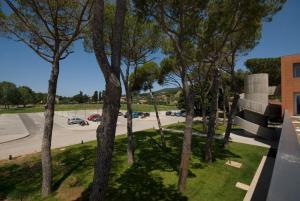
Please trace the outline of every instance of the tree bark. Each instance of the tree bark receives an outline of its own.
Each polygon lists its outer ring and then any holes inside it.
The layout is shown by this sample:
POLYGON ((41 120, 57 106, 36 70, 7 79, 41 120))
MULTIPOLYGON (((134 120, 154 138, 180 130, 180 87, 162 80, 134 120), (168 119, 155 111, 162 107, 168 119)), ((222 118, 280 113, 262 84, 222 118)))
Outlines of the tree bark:
POLYGON ((203 128, 203 132, 206 133, 207 131, 207 122, 206 109, 206 105, 205 107, 203 103, 202 106, 202 116, 203 128))
POLYGON ((115 135, 116 127, 120 105, 121 90, 120 85, 116 86, 111 79, 106 85, 106 95, 104 99, 102 118, 102 122, 98 127, 96 132, 97 138, 97 150, 95 166, 94 170, 93 185, 92 191, 90 196, 90 200, 96 201, 100 200, 104 200, 106 187, 107 187, 109 177, 109 173, 111 168, 112 156, 114 144, 115 135))
POLYGON ((239 98, 239 94, 236 93, 234 96, 233 103, 232 103, 230 111, 228 115, 228 120, 227 125, 223 142, 224 146, 226 146, 228 144, 231 130, 232 128, 233 120, 233 116, 237 108, 237 106, 239 98))
POLYGON ((158 112, 158 110, 155 98, 153 94, 150 85, 149 88, 149 93, 151 98, 153 102, 154 107, 157 121, 160 135, 161 139, 161 145, 164 149, 166 145, 165 143, 165 139, 161 124, 160 118, 158 112))
POLYGON ((115 20, 112 33, 111 62, 109 62, 105 51, 104 32, 103 26, 104 22, 104 0, 97 0, 93 2, 92 15, 93 13, 91 28, 92 26, 93 43, 93 47, 97 61, 104 75, 106 87, 103 106, 102 121, 98 127, 96 132, 97 140, 97 149, 93 180, 93 184, 90 196, 90 201, 105 201, 105 193, 108 183, 111 166, 115 135, 116 128, 120 104, 121 93, 120 72, 121 71, 120 67, 122 39, 127 0, 117 0, 116 3, 115 20))
POLYGON ((226 109, 227 97, 225 93, 225 91, 223 88, 223 125, 227 124, 226 123, 226 115, 227 117, 226 113, 226 109))
POLYGON ((132 97, 131 92, 128 88, 126 91, 127 110, 128 113, 127 118, 127 129, 128 141, 127 152, 128 160, 128 164, 132 165, 134 161, 134 138, 132 128, 132 97))
POLYGON ((41 155, 42 165, 42 173, 43 177, 42 186, 42 195, 44 196, 48 196, 52 191, 52 168, 51 147, 52 133, 53 127, 53 123, 55 104, 56 93, 58 76, 59 74, 59 61, 55 60, 52 65, 52 67, 48 88, 48 93, 47 102, 45 108, 45 114, 44 112, 45 118, 44 129, 42 141, 41 155))
POLYGON ((179 171, 178 188, 179 192, 184 192, 185 188, 186 181, 188 176, 188 172, 190 156, 191 151, 192 133, 192 128, 194 113, 194 96, 190 90, 190 86, 184 81, 183 80, 183 85, 185 101, 186 105, 186 117, 184 135, 183 143, 182 148, 181 161, 179 171))
POLYGON ((210 106, 210 117, 208 125, 207 140, 206 145, 205 156, 205 160, 208 162, 212 162, 213 160, 213 146, 215 131, 216 121, 217 117, 218 103, 219 87, 220 79, 219 71, 216 67, 214 74, 214 83, 212 89, 212 98, 210 106))

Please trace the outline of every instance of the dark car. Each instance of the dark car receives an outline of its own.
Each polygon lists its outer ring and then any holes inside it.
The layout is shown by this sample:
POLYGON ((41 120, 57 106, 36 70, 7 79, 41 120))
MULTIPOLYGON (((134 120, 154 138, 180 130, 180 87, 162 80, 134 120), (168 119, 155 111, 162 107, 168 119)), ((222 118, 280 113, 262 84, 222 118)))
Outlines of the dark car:
POLYGON ((101 117, 100 115, 92 119, 93 122, 97 122, 102 121, 102 115, 101 117))
POLYGON ((141 114, 141 118, 145 118, 150 116, 150 113, 146 112, 141 114))
POLYGON ((139 117, 141 113, 137 112, 133 112, 132 115, 133 118, 138 118, 139 117))
POLYGON ((119 111, 118 116, 123 116, 123 114, 124 113, 120 112, 119 111))
POLYGON ((164 114, 167 116, 171 116, 172 112, 170 111, 168 111, 164 114))

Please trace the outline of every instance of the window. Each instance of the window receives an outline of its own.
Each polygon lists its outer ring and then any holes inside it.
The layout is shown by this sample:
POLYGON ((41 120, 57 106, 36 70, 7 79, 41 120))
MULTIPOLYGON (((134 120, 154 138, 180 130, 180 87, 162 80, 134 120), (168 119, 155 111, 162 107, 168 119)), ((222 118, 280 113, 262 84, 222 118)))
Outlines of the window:
POLYGON ((300 115, 300 94, 295 94, 295 115, 300 115))
POLYGON ((294 66, 294 77, 300 77, 300 63, 295 63, 294 66))

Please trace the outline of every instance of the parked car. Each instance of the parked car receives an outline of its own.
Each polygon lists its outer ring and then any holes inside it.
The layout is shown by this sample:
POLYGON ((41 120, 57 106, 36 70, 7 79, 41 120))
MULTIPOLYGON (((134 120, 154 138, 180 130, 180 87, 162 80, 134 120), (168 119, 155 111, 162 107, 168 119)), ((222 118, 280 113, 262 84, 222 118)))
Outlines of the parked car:
POLYGON ((144 113, 142 113, 141 118, 145 118, 150 116, 150 113, 146 112, 144 113))
POLYGON ((67 122, 69 125, 74 124, 81 124, 84 120, 80 118, 76 117, 72 117, 74 118, 69 118, 67 122))
POLYGON ((181 116, 181 112, 175 112, 175 115, 174 116, 180 117, 181 116))
POLYGON ((132 118, 138 118, 140 115, 140 113, 138 112, 133 112, 132 114, 132 118))
MULTIPOLYGON (((132 118, 138 118, 140 116, 138 112, 132 112, 132 118)), ((128 116, 128 112, 126 112, 124 116, 124 118, 127 118, 128 116)))
POLYGON ((89 125, 88 121, 85 120, 81 122, 80 125, 83 126, 88 126, 89 125))
POLYGON ((91 115, 87 118, 89 121, 101 121, 102 118, 100 114, 93 114, 91 115))
POLYGON ((180 117, 185 117, 186 116, 186 112, 182 110, 183 111, 175 112, 175 116, 180 117))
POLYGON ((102 116, 98 115, 100 116, 97 116, 91 120, 94 122, 97 122, 102 121, 102 116))
POLYGON ((167 116, 171 116, 172 112, 170 111, 168 111, 164 114, 167 116))
POLYGON ((119 111, 118 116, 123 116, 123 114, 124 113, 120 112, 119 111))

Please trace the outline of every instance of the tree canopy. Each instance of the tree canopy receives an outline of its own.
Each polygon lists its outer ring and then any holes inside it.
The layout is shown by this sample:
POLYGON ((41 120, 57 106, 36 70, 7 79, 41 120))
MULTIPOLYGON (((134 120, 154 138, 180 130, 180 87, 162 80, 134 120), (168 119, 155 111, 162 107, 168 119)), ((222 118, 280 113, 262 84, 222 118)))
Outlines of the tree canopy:
POLYGON ((131 74, 129 80, 130 78, 130 83, 133 91, 145 90, 152 89, 154 82, 157 81, 159 74, 159 69, 158 65, 154 62, 148 62, 136 69, 136 72, 131 74))
POLYGON ((258 58, 248 59, 245 63, 245 65, 250 72, 253 73, 268 73, 269 75, 269 85, 279 85, 281 82, 281 62, 280 57, 276 57, 278 58, 258 58))
POLYGON ((34 93, 29 87, 25 86, 22 86, 18 88, 18 92, 20 93, 20 103, 24 105, 25 107, 28 103, 29 104, 34 102, 34 93))

